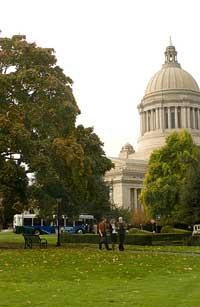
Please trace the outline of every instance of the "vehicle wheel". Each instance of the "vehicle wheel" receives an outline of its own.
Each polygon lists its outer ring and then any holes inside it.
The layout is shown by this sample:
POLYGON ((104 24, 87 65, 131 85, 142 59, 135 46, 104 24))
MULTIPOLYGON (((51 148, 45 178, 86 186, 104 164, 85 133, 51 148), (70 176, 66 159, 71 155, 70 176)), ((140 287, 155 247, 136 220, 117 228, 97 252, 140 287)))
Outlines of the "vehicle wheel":
POLYGON ((83 234, 84 233, 82 229, 78 229, 80 230, 77 230, 77 234, 83 234))

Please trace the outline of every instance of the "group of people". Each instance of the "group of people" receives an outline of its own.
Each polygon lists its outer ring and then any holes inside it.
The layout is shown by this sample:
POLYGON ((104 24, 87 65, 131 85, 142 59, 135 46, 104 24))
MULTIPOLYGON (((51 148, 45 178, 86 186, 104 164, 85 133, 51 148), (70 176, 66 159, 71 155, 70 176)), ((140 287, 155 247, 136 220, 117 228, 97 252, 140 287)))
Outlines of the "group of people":
POLYGON ((110 240, 112 245, 112 250, 116 249, 115 248, 115 246, 118 240, 118 243, 119 251, 124 251, 124 245, 126 230, 126 225, 122 217, 119 217, 117 222, 114 218, 109 223, 106 218, 103 218, 99 224, 98 224, 99 244, 99 248, 101 251, 103 244, 107 250, 111 250, 109 246, 108 239, 110 236, 110 240))

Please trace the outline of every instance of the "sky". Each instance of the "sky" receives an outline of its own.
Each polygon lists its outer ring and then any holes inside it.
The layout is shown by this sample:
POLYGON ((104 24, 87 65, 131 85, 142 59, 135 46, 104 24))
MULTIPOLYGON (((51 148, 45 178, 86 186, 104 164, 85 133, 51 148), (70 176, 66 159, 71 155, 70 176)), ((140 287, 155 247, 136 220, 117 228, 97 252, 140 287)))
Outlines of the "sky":
POLYGON ((145 89, 149 80, 161 67, 164 62, 164 52, 171 36, 178 53, 178 60, 182 67, 191 74, 200 86, 200 1, 193 0, 83 0, 0 0, 1 16, 0 21, 1 37, 10 37, 15 34, 25 34, 28 42, 36 42, 37 46, 54 48, 59 65, 63 68, 65 74, 71 77, 74 81, 73 90, 76 100, 81 112, 77 119, 77 124, 82 124, 86 127, 93 126, 95 132, 104 144, 104 152, 110 157, 116 157, 125 143, 130 142, 137 150, 137 142, 139 135, 139 116, 137 107, 144 95, 145 89))

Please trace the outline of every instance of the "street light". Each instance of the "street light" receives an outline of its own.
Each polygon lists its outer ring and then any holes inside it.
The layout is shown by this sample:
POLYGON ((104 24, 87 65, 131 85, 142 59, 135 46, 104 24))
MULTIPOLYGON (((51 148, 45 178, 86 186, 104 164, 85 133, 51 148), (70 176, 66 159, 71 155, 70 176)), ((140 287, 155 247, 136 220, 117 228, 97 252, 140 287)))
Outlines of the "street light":
POLYGON ((60 206, 62 199, 60 198, 55 199, 57 200, 57 241, 56 245, 57 247, 61 246, 60 237, 60 206))

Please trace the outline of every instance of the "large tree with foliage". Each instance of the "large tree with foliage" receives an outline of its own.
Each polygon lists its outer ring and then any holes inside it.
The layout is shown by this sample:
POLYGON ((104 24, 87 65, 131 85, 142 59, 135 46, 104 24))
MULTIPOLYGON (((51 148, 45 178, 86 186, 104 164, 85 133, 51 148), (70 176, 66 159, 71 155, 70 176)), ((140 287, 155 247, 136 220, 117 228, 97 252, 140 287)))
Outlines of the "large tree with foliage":
POLYGON ((180 221, 184 221, 184 214, 181 199, 181 190, 186 181, 188 170, 197 158, 196 154, 197 148, 193 141, 191 135, 186 131, 184 130, 180 132, 175 132, 168 136, 166 140, 166 145, 160 149, 153 152, 150 157, 147 173, 145 177, 144 184, 141 195, 141 200, 143 204, 150 212, 153 217, 160 216, 163 222, 170 223, 180 221))
MULTIPOLYGON (((14 175, 10 168, 16 169, 15 183, 18 188, 12 185, 13 205, 20 205, 21 209, 25 206, 30 206, 30 202, 40 207, 41 211, 45 214, 53 209, 56 204, 56 198, 62 198, 63 206, 68 208, 68 212, 75 212, 82 204, 83 196, 90 180, 92 172, 97 174, 98 180, 111 166, 110 161, 105 158, 102 148, 102 143, 98 140, 90 149, 98 148, 97 155, 88 149, 89 145, 84 143, 79 132, 80 128, 75 127, 76 117, 80 112, 72 92, 72 80, 64 74, 62 70, 57 64, 53 49, 39 47, 34 43, 27 43, 25 36, 16 35, 11 38, 0 38, 0 162, 3 166, 0 178, 0 191, 4 206, 7 204, 6 200, 10 194, 9 186, 14 175), (28 190, 28 173, 34 174, 34 183, 28 190), (6 182, 4 178, 10 176, 6 182), (90 160, 90 166, 86 160, 90 160), (96 158, 96 167, 91 163, 95 164, 96 158)), ((94 134, 88 133, 86 129, 82 128, 82 136, 95 143, 94 134)))
POLYGON ((78 193, 81 195, 82 210, 85 210, 90 213, 95 214, 96 217, 100 217, 102 214, 106 214, 110 209, 109 192, 109 188, 105 183, 102 175, 107 171, 113 166, 111 161, 106 157, 102 147, 103 145, 98 136, 93 132, 93 128, 84 128, 81 124, 76 130, 77 142, 82 146, 84 153, 83 167, 82 178, 84 184, 80 185, 82 190, 78 193))
POLYGON ((191 224, 200 223, 200 148, 196 146, 196 149, 194 153, 195 154, 195 158, 189 167, 186 173, 186 176, 181 187, 180 194, 180 201, 181 205, 179 209, 179 220, 184 219, 185 223, 191 224))

